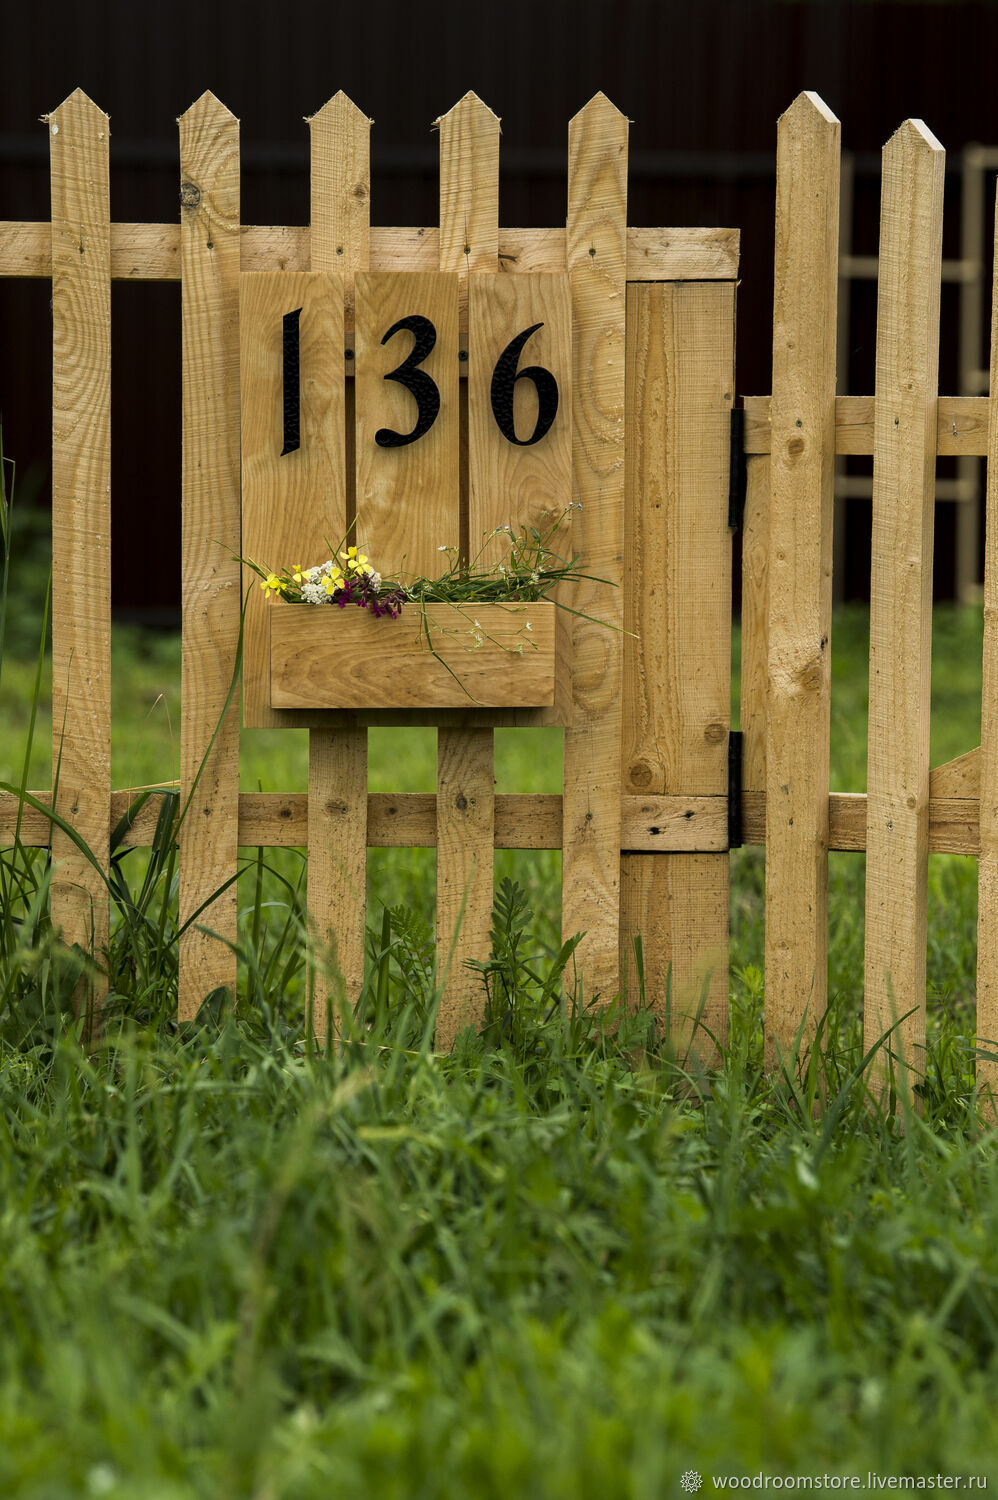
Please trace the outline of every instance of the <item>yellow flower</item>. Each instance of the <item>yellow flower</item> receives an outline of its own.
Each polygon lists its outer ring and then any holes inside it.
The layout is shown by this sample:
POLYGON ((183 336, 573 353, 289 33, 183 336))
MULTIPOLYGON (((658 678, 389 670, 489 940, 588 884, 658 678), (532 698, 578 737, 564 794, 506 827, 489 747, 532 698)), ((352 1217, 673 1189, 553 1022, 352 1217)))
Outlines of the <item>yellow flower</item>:
POLYGON ((280 578, 271 572, 265 580, 261 582, 261 586, 268 598, 282 592, 282 584, 280 578))
POLYGON ((357 546, 350 546, 345 552, 341 552, 340 556, 344 561, 349 572, 358 573, 369 573, 374 570, 370 567, 367 556, 359 552, 357 546))
POLYGON ((293 581, 297 584, 301 584, 302 580, 303 566, 299 563, 293 565, 292 570, 292 575, 293 581))

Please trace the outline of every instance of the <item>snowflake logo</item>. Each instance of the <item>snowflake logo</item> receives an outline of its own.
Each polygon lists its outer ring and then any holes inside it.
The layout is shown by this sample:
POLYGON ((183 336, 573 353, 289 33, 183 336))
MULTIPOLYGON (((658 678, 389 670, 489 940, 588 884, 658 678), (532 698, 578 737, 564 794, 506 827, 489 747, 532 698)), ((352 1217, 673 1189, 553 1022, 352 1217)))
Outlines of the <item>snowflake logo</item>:
POLYGON ((689 1470, 680 1477, 680 1485, 683 1491, 689 1493, 694 1493, 700 1490, 702 1483, 702 1476, 697 1471, 689 1470))

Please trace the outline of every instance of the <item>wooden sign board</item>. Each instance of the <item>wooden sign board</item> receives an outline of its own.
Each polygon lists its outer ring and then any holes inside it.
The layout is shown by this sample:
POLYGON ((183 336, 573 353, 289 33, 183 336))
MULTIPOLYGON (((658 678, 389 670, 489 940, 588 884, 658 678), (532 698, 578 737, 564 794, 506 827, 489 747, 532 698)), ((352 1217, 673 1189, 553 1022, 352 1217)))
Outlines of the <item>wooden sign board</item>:
MULTIPOLYGON (((533 527, 543 534, 569 509, 572 478, 572 338, 569 282, 564 275, 477 275, 470 278, 467 402, 462 401, 457 273, 360 273, 355 277, 354 428, 356 519, 348 522, 346 371, 342 280, 328 273, 267 273, 242 276, 241 338, 243 556, 272 571, 323 562, 348 535, 386 578, 439 577, 448 567, 464 537, 476 568, 495 566, 509 556, 510 532, 533 527)), ((316 686, 314 670, 302 695, 285 680, 272 692, 269 610, 302 617, 277 629, 294 637, 300 663, 304 630, 325 642, 332 625, 310 620, 327 606, 267 602, 247 567, 243 587, 249 587, 245 640, 244 721, 247 727, 335 723, 335 709, 350 707, 316 686)), ((537 698, 535 687, 524 687, 529 699, 499 695, 495 707, 546 707, 546 722, 558 695, 537 698)), ((469 708, 441 687, 421 708, 469 708)), ((566 521, 553 550, 568 557, 572 530, 566 521)), ((401 638, 389 621, 371 621, 384 627, 383 643, 401 638)))

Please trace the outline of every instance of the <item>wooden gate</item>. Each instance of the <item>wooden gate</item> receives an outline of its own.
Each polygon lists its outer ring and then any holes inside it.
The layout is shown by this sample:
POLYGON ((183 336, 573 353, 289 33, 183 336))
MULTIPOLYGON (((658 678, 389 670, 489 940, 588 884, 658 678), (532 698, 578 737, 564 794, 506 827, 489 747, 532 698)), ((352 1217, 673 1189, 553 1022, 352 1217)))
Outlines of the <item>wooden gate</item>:
MULTIPOLYGON (((684 1027, 705 994, 704 1021, 721 1038, 726 1030, 731 596, 728 479, 738 241, 737 231, 627 228, 627 120, 600 94, 569 124, 566 227, 504 230, 498 226, 499 119, 471 93, 436 123, 440 144, 440 227, 378 228, 370 225, 369 121, 340 93, 311 120, 311 227, 258 228, 241 225, 238 121, 209 93, 180 117, 180 226, 110 223, 108 118, 78 90, 49 117, 53 223, 0 225, 0 270, 53 278, 54 721, 60 767, 56 807, 107 870, 109 829, 133 796, 110 785, 110 280, 181 279, 183 330, 183 639, 180 866, 180 944, 179 1015, 191 1018, 209 992, 236 986, 236 857, 239 846, 308 846, 308 902, 317 940, 331 934, 348 998, 363 982, 366 848, 370 845, 436 845, 438 953, 449 956, 437 1035, 443 1045, 479 1013, 484 994, 463 960, 488 954, 494 848, 560 848, 563 852, 562 931, 585 934, 577 955, 586 997, 634 993, 633 936, 642 934, 646 996, 684 1027), (234 692, 247 541, 311 544, 308 497, 322 491, 325 524, 356 523, 366 547, 390 547, 401 526, 408 556, 452 541, 464 547, 495 521, 527 521, 537 493, 482 437, 474 361, 496 307, 525 324, 540 278, 564 290, 567 378, 564 492, 573 498, 573 548, 599 580, 574 586, 562 796, 495 795, 492 728, 477 710, 422 714, 438 726, 437 796, 371 796, 367 786, 367 726, 376 716, 272 709, 260 679, 262 616, 255 596, 246 614, 245 722, 309 724, 308 798, 238 792, 239 706, 234 692), (440 371, 449 435, 436 456, 443 469, 405 472, 424 509, 405 518, 385 502, 373 465, 362 351, 414 276, 441 287, 440 317, 453 286, 456 316, 440 371), (240 433, 240 304, 244 311, 243 419, 254 398, 252 329, 310 303, 317 272, 341 289, 317 316, 324 356, 309 399, 331 412, 321 453, 254 486, 251 428, 240 433), (266 483, 279 484, 281 527, 260 530, 266 483)), ((99 952, 109 924, 106 886, 74 842, 53 827, 53 913, 66 938, 99 952)), ((28 809, 20 827, 24 843, 49 843, 49 820, 28 809)), ((155 798, 130 830, 136 845, 152 841, 155 798)))

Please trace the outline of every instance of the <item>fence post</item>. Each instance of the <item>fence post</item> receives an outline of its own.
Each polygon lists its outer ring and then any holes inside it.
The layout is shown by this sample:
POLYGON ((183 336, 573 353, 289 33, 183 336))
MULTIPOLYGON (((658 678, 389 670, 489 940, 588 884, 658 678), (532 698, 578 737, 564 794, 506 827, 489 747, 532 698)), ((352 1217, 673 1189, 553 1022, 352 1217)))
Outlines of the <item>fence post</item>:
MULTIPOLYGON (((624 579, 623 791, 636 796, 727 796, 730 713, 731 599, 731 540, 728 522, 728 467, 734 383, 734 283, 631 283, 627 290, 627 495, 624 579)), ((704 1060, 712 1050, 707 1033, 725 1042, 728 1016, 728 853, 623 853, 621 863, 621 974, 634 1004, 636 971, 633 939, 641 936, 646 999, 668 1024, 681 1052, 693 1045, 704 1060), (705 1030, 695 1034, 697 1012, 705 1030)))
POLYGON ((601 92, 570 122, 566 263, 572 291, 574 360, 573 461, 574 493, 583 510, 576 512, 572 551, 584 557, 586 570, 614 585, 582 583, 575 588, 571 605, 593 619, 573 619, 573 721, 564 734, 562 933, 565 938, 585 933, 575 956, 588 998, 612 999, 619 991, 623 574, 626 311, 627 120, 601 92))
POLYGON ((921 121, 907 120, 884 147, 876 365, 870 649, 864 1042, 868 1049, 907 1012, 913 1012, 889 1041, 890 1052, 904 1051, 904 1087, 911 1091, 914 1069, 924 1065, 932 562, 936 454, 939 315, 945 152, 921 121))
POLYGON ((816 94, 802 93, 779 120, 777 158, 767 631, 765 1024, 767 1063, 789 1058, 800 1026, 802 1052, 808 1046, 827 1005, 827 891, 832 563, 838 256, 840 124, 816 94))
POLYGON ((180 939, 178 1019, 192 1020, 206 996, 221 987, 236 992, 239 726, 239 693, 224 711, 236 666, 240 619, 240 446, 239 343, 240 200, 238 120, 208 91, 180 117, 182 326, 183 343, 181 808, 187 810, 179 834, 179 918, 192 924, 180 939))
MULTIPOLYGON (((998 1051, 998 554, 998 345, 998 216, 995 225, 990 364, 988 451, 986 486, 986 522, 982 707, 979 807, 980 828, 977 983, 977 1039, 992 1052, 998 1051)), ((977 1081, 993 1093, 998 1087, 998 1061, 978 1058, 977 1081)))
MULTIPOLYGON (((483 993, 480 977, 464 968, 465 959, 489 956, 494 877, 494 732, 490 729, 462 730, 440 727, 437 732, 437 874, 436 929, 439 972, 448 967, 438 1015, 436 1045, 449 1048, 461 1027, 481 1018, 483 993)), ((499 118, 471 92, 436 122, 440 137, 440 270, 462 273, 462 302, 467 313, 468 278, 477 272, 494 273, 498 270, 498 236, 499 118)), ((466 517, 468 493, 467 434, 468 429, 467 380, 461 387, 462 425, 462 512, 466 517)), ((468 551, 473 557, 480 543, 474 536, 468 538, 468 551)))
MULTIPOLYGON (((110 293, 109 118, 78 89, 45 119, 49 130, 52 204, 53 432, 52 483, 53 585, 53 805, 88 845, 99 871, 58 827, 52 827, 52 921, 67 943, 80 945, 100 966, 109 931, 109 901, 105 875, 109 867, 111 674, 110 641, 111 576, 110 427, 111 298, 110 293)), ((107 976, 96 968, 77 993, 77 1006, 91 1017, 107 990, 107 976)))
MULTIPOLYGON (((334 935, 335 965, 342 979, 344 1003, 354 1006, 363 984, 366 916, 368 747, 366 727, 309 729, 307 903, 314 941, 320 945, 334 935)), ((340 272, 345 278, 348 301, 353 301, 353 278, 369 266, 370 218, 370 121, 341 90, 309 121, 311 148, 311 270, 340 272)), ((331 1002, 334 1029, 340 1024, 333 975, 314 975, 312 1026, 320 1044, 326 1039, 327 1007, 331 1002)), ((345 406, 348 521, 351 507, 354 405, 350 398, 345 406)))

